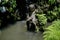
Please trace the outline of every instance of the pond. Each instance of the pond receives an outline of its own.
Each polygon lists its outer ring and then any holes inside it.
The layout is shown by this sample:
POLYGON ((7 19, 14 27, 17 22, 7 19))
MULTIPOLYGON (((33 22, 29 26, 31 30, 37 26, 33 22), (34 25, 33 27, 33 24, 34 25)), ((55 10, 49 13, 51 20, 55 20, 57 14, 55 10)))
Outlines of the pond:
POLYGON ((42 38, 43 34, 40 32, 35 33, 33 32, 29 32, 25 29, 27 29, 26 24, 26 22, 24 21, 20 21, 16 22, 16 23, 12 25, 8 25, 8 28, 6 28, 0 32, 0 40, 43 40, 43 36, 42 38))

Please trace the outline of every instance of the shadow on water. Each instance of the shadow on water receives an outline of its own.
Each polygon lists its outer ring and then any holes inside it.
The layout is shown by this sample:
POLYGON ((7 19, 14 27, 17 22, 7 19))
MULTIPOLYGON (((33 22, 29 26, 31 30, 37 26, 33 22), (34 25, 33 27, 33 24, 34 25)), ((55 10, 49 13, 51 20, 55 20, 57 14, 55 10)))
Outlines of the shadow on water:
POLYGON ((9 25, 13 25, 17 22, 16 21, 12 21, 12 20, 8 22, 3 22, 1 26, 0 25, 0 30, 4 30, 4 29, 8 28, 9 25))

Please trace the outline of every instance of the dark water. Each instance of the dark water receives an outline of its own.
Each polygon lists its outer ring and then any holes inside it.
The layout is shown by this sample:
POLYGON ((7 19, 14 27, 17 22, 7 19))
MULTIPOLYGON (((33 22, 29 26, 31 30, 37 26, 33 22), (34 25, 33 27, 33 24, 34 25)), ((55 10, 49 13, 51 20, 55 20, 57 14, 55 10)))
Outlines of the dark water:
POLYGON ((40 32, 36 33, 32 32, 27 32, 26 27, 26 22, 24 21, 21 21, 17 22, 17 23, 13 25, 9 25, 9 27, 1 31, 0 32, 0 40, 43 40, 42 35, 42 33, 40 32))

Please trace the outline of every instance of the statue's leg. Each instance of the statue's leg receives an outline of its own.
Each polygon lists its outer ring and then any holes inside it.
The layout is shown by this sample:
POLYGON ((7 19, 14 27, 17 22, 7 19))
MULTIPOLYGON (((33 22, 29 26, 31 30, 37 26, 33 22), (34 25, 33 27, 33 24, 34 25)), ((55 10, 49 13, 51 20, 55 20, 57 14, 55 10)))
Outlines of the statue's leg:
POLYGON ((35 29, 35 24, 33 23, 31 23, 31 29, 29 29, 33 32, 35 32, 36 28, 35 29))
POLYGON ((26 22, 27 26, 27 31, 31 31, 31 27, 32 25, 30 21, 28 21, 26 22))
POLYGON ((27 31, 31 30, 29 28, 29 21, 26 22, 27 27, 27 31))

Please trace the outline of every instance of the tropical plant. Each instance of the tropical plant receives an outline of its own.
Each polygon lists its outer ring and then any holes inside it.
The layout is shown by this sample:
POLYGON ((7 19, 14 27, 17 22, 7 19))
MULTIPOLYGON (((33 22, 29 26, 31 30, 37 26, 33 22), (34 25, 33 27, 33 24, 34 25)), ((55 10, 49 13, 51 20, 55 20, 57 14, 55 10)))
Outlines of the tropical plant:
POLYGON ((53 21, 58 18, 59 13, 56 9, 52 11, 47 11, 47 18, 49 21, 53 21))
POLYGON ((52 24, 51 26, 50 24, 50 26, 46 28, 45 32, 42 34, 44 34, 44 38, 43 36, 44 40, 60 40, 60 20, 56 20, 58 21, 54 21, 52 24))
POLYGON ((38 19, 40 23, 40 25, 45 25, 47 23, 47 19, 45 15, 46 14, 37 14, 38 19))
POLYGON ((0 26, 2 25, 3 26, 4 23, 6 24, 7 23, 11 21, 14 21, 15 22, 18 19, 19 16, 17 15, 18 14, 18 12, 16 12, 16 0, 0 0, 0 19, 1 21, 0 21, 0 26), (4 15, 3 17, 2 15, 4 15), (16 13, 15 13, 16 12, 16 13), (17 16, 18 16, 18 17, 17 16), (8 21, 7 21, 8 20, 8 21))
POLYGON ((50 5, 51 3, 51 5, 55 3, 57 1, 55 0, 50 0, 48 1, 50 5))

